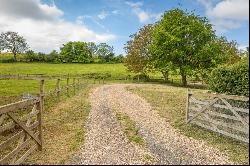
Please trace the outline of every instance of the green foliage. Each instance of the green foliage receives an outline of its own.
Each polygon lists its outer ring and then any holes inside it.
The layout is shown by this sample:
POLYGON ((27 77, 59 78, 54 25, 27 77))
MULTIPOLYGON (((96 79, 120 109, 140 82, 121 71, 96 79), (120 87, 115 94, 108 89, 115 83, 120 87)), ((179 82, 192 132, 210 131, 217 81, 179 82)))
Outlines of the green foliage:
POLYGON ((211 72, 208 83, 209 83, 209 88, 214 91, 216 92, 229 94, 236 95, 242 95, 249 96, 249 69, 248 58, 244 58, 241 62, 231 65, 223 65, 216 68, 211 72))
POLYGON ((7 31, 9 32, 1 33, 0 38, 0 51, 2 51, 3 50, 12 52, 12 53, 14 56, 14 61, 16 61, 16 55, 25 51, 28 49, 28 46, 25 39, 16 32, 15 32, 7 31))
POLYGON ((114 51, 113 47, 108 45, 109 44, 104 43, 100 43, 97 47, 96 54, 100 61, 99 62, 103 63, 108 62, 112 62, 112 60, 114 57, 114 51))
POLYGON ((88 63, 92 62, 92 56, 90 51, 86 42, 68 42, 67 44, 63 45, 63 47, 61 49, 61 53, 60 53, 62 56, 63 62, 76 63, 88 63))
POLYGON ((129 71, 136 73, 146 74, 149 69, 151 69, 150 64, 150 59, 151 55, 149 50, 148 47, 151 43, 152 32, 153 30, 153 25, 149 24, 140 29, 138 33, 131 35, 131 40, 127 42, 125 49, 127 54, 127 56, 125 60, 125 64, 129 71))
POLYGON ((198 68, 205 68, 210 67, 211 62, 216 54, 210 54, 209 48, 211 50, 213 49, 209 47, 211 42, 215 39, 215 35, 211 25, 206 18, 198 16, 193 13, 189 13, 179 9, 174 9, 168 11, 164 14, 162 19, 157 24, 153 34, 153 39, 151 49, 153 56, 157 56, 156 60, 157 59, 163 64, 169 65, 170 61, 174 66, 179 68, 182 76, 183 85, 186 85, 186 76, 190 70, 198 68))

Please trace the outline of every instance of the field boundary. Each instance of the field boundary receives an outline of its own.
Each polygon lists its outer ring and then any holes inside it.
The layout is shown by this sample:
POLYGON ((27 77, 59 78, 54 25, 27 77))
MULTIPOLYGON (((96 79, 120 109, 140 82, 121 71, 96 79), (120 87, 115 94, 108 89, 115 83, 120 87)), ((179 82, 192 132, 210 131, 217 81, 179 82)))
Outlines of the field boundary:
POLYGON ((188 89, 187 96, 186 121, 188 123, 194 124, 204 128, 226 136, 236 139, 243 142, 249 143, 249 105, 247 105, 247 108, 242 106, 242 103, 248 103, 248 97, 242 98, 244 97, 238 98, 240 97, 231 96, 225 97, 227 96, 214 95, 212 99, 206 100, 199 99, 199 97, 194 97, 192 93, 188 89))
MULTIPOLYGON (((20 164, 31 154, 37 149, 41 151, 43 147, 42 128, 42 121, 41 119, 44 108, 44 100, 47 96, 52 95, 56 96, 57 99, 60 100, 61 92, 66 91, 67 96, 70 97, 70 89, 72 89, 74 96, 83 86, 82 79, 78 77, 74 78, 66 77, 67 82, 66 86, 62 87, 61 88, 60 83, 63 78, 56 78, 57 82, 56 83, 55 90, 45 92, 44 89, 46 79, 32 76, 32 77, 28 79, 40 80, 40 91, 37 95, 31 96, 33 95, 24 96, 22 100, 17 102, 8 104, 6 105, 0 106, 0 144, 0 165, 5 164, 20 164), (69 84, 70 79, 72 79, 74 83, 69 84), (27 113, 31 108, 31 112, 27 113)), ((22 80, 22 77, 17 78, 22 80)), ((16 79, 14 78, 8 78, 11 79, 16 79)))

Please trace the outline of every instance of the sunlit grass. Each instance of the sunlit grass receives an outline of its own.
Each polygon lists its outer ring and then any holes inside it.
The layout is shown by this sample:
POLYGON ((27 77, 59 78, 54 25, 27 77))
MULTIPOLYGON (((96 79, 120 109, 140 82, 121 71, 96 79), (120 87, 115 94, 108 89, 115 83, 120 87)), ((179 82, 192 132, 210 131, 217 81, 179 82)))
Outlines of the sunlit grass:
MULTIPOLYGON (((130 88, 129 90, 141 96, 147 100, 151 104, 154 109, 158 111, 159 115, 165 118, 171 125, 177 129, 186 136, 205 141, 212 146, 217 148, 228 155, 232 161, 241 164, 248 164, 249 160, 249 148, 247 143, 243 143, 235 140, 204 129, 200 127, 188 124, 186 124, 185 117, 187 90, 186 88, 170 86, 162 85, 153 85, 148 84, 140 87, 134 88, 130 88)), ((202 90, 196 90, 197 91, 204 91, 202 90)))

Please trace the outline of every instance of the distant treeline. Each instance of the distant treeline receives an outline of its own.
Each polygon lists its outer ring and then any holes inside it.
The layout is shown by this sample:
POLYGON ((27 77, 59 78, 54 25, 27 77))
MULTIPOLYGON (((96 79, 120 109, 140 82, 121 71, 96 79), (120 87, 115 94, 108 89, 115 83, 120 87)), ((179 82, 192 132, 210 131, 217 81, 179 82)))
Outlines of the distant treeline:
POLYGON ((13 62, 17 61, 22 62, 35 62, 56 63, 121 63, 124 61, 124 57, 121 55, 116 56, 114 52, 113 47, 105 43, 101 43, 97 45, 95 43, 91 42, 83 42, 77 41, 79 42, 69 42, 65 44, 60 48, 60 52, 58 52, 54 50, 47 54, 45 53, 39 52, 35 52, 32 50, 27 50, 26 52, 17 54, 14 59, 12 53, 1 53, 0 56, 0 62, 10 63, 13 62))

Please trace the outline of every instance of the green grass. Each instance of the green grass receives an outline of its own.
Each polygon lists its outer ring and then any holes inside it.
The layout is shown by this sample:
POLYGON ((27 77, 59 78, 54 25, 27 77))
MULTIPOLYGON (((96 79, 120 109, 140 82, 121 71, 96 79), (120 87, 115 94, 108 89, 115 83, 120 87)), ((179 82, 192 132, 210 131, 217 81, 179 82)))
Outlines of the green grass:
POLYGON ((145 144, 143 138, 139 135, 138 130, 139 132, 139 128, 137 128, 135 122, 131 120, 129 116, 125 114, 120 112, 116 112, 116 116, 121 125, 122 128, 125 134, 129 141, 135 143, 139 145, 143 145, 145 144))
MULTIPOLYGON (((0 74, 15 74, 13 75, 22 74, 24 75, 29 74, 43 74, 47 76, 56 75, 64 75, 71 74, 69 75, 86 74, 104 74, 106 73, 111 74, 111 78, 106 79, 105 82, 110 83, 125 83, 138 82, 137 79, 132 81, 132 77, 136 75, 128 71, 127 70, 123 63, 117 64, 60 64, 38 63, 0 63, 0 74), (126 80, 124 79, 130 75, 130 79, 126 80)), ((0 96, 16 96, 21 95, 24 93, 29 93, 34 94, 39 93, 39 81, 21 80, 0 80, 0 96)), ((152 79, 151 82, 163 83, 162 76, 158 71, 153 73, 149 73, 150 78, 152 79)), ((56 84, 56 80, 50 81, 45 80, 45 91, 54 89, 56 84)), ((172 82, 176 85, 180 85, 180 76, 172 75, 174 76, 170 76, 170 82, 172 82)), ((62 80, 62 84, 66 85, 66 81, 62 80)), ((100 83, 97 79, 95 83, 100 83)))
MULTIPOLYGON (((0 74, 29 74, 43 74, 48 76, 53 75, 64 75, 68 74, 72 75, 81 74, 88 74, 95 73, 100 74, 107 73, 111 74, 111 78, 110 78, 109 82, 132 82, 130 81, 118 80, 123 79, 129 75, 133 76, 134 74, 127 71, 124 64, 59 64, 37 63, 0 63, 0 74)), ((23 93, 28 93, 35 94, 39 92, 39 81, 21 80, 0 80, 0 96, 15 96, 20 95, 23 93)), ((45 91, 50 89, 51 90, 55 88, 56 80, 50 81, 45 80, 45 91)), ((154 73, 153 75, 156 77, 161 77, 154 73)), ((64 79, 64 85, 66 82, 64 79)), ((98 81, 95 82, 98 83, 98 81)), ((63 80, 62 83, 63 85, 63 80)))
POLYGON ((116 78, 122 76, 126 76, 130 73, 126 71, 125 65, 121 64, 58 64, 38 63, 0 63, 0 74, 7 74, 11 73, 12 74, 35 74, 56 75, 77 74, 102 73, 110 73, 113 78, 116 78))
POLYGON ((85 127, 84 127, 91 107, 88 99, 90 91, 96 85, 89 85, 82 89, 78 95, 74 96, 70 98, 64 98, 59 102, 50 107, 43 112, 42 120, 43 122, 43 136, 44 144, 42 152, 38 151, 30 156, 28 158, 24 164, 33 164, 37 165, 52 164, 64 164, 80 147, 84 141, 85 127))
MULTIPOLYGON (((187 93, 187 88, 169 86, 165 85, 152 85, 149 84, 142 87, 133 88, 129 90, 141 96, 147 100, 151 104, 154 109, 158 111, 159 115, 165 118, 171 125, 177 129, 182 133, 187 136, 199 140, 203 140, 212 146, 217 148, 228 155, 232 161, 241 164, 248 164, 249 156, 249 149, 248 144, 240 142, 235 140, 215 133, 193 125, 187 124, 186 125, 185 118, 186 99, 187 93)), ((195 90, 201 92, 204 90, 195 90)))

